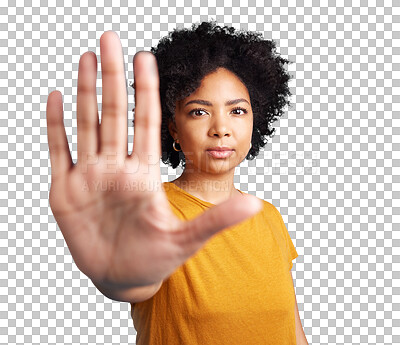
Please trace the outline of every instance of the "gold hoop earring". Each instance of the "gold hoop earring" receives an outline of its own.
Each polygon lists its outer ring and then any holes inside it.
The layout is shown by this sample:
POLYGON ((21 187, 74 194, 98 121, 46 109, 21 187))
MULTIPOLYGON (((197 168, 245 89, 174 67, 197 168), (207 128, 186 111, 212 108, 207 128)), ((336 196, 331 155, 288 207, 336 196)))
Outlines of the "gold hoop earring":
POLYGON ((174 140, 173 145, 174 150, 178 152, 182 150, 180 148, 178 151, 178 148, 177 150, 175 144, 178 142, 174 140))

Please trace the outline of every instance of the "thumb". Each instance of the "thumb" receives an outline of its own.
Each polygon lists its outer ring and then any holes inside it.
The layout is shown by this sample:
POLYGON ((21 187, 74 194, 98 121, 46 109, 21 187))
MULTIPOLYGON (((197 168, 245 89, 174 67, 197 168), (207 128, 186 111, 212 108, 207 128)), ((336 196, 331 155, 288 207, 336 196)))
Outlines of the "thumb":
POLYGON ((186 253, 191 255, 202 246, 203 246, 208 239, 217 233, 231 226, 241 222, 257 214, 263 207, 262 201, 257 197, 250 195, 238 195, 211 208, 191 221, 186 222, 184 232, 185 236, 185 247, 192 253, 186 253))

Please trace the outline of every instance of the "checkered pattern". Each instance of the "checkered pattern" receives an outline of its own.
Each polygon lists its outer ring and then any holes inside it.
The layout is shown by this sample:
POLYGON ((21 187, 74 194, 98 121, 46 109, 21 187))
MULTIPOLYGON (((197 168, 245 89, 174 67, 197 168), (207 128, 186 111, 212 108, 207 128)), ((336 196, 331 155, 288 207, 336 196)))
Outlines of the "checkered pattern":
MULTIPOLYGON (((0 232, 0 344, 134 344, 136 338, 128 304, 112 301, 102 295, 76 267, 49 208, 50 168, 46 131, 46 103, 48 94, 56 89, 63 93, 65 126, 73 159, 77 160, 76 92, 79 56, 89 49, 100 55, 99 38, 105 30, 114 30, 120 37, 123 45, 128 82, 133 80, 132 58, 138 50, 148 50, 172 29, 214 18, 221 24, 262 32, 265 38, 277 40, 279 53, 295 63, 288 67, 294 76, 291 86, 293 106, 277 124, 276 135, 254 161, 242 163, 237 169, 235 179, 236 187, 271 202, 280 210, 299 255, 293 268, 297 300, 306 336, 310 344, 400 344, 400 223, 399 210, 400 163, 396 155, 400 148, 399 102, 400 96, 400 2, 394 1, 323 2, 325 7, 314 1, 193 1, 191 8, 186 1, 168 1, 168 7, 144 7, 144 1, 138 1, 136 7, 127 0, 81 1, 21 1, 1 0, 0 5, 0 75, 1 167, 0 214, 2 226, 0 232)), ((172 180, 182 172, 162 166, 163 181, 172 180)), ((129 88, 129 109, 133 109, 133 90, 129 88)), ((97 99, 101 102, 100 64, 97 99)), ((129 126, 129 143, 133 143, 133 127, 129 126)), ((131 125, 132 112, 127 118, 131 125)))

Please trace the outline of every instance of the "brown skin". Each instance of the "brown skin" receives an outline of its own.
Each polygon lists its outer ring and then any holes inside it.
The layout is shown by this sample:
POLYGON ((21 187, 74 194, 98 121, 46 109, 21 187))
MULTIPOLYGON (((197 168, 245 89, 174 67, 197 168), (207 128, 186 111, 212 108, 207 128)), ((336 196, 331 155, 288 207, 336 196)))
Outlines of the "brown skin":
MULTIPOLYGON (((110 298, 125 301, 136 301, 150 295, 161 286, 162 282, 195 253, 215 234, 256 214, 262 209, 262 202, 252 195, 238 195, 208 210, 190 221, 183 221, 174 215, 161 183, 160 167, 161 147, 161 107, 159 93, 159 79, 156 60, 153 54, 145 51, 135 55, 134 62, 135 90, 135 113, 134 142, 132 154, 128 155, 127 140, 127 93, 122 48, 118 36, 113 32, 106 32, 101 36, 100 43, 102 78, 102 116, 100 125, 99 120, 96 91, 97 57, 92 51, 82 55, 79 63, 77 105, 78 161, 73 165, 64 126, 62 96, 58 91, 51 92, 48 98, 46 111, 51 168, 51 186, 49 200, 51 209, 77 266, 85 274, 110 298)), ((237 145, 237 138, 226 136, 225 140, 235 138, 228 144, 237 145)))
POLYGON ((185 169, 180 177, 172 182, 189 193, 203 200, 217 204, 241 193, 233 185, 235 168, 244 160, 250 149, 253 126, 253 114, 249 94, 247 88, 234 73, 224 68, 219 68, 205 77, 199 88, 188 97, 176 103, 175 122, 169 121, 169 130, 171 135, 177 142, 185 155, 186 163, 185 169), (216 146, 228 146, 234 150, 233 154, 226 158, 215 158, 207 153, 207 149, 216 146), (207 100, 211 105, 195 103, 184 106, 191 100, 207 100), (243 99, 239 104, 225 105, 228 100, 243 99), (245 109, 234 109, 238 107, 245 109))

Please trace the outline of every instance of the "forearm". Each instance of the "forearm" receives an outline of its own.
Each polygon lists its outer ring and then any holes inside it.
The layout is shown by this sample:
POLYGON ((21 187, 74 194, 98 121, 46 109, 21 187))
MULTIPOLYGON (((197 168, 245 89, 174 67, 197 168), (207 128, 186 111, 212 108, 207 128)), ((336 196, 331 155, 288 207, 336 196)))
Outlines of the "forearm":
POLYGON ((309 345, 304 332, 301 332, 297 333, 296 331, 296 344, 299 345, 309 345))
POLYGON ((119 289, 115 288, 109 288, 104 286, 99 283, 92 282, 100 292, 107 297, 113 300, 125 302, 136 303, 144 301, 151 298, 158 292, 162 285, 162 281, 159 283, 147 286, 140 287, 119 289))

